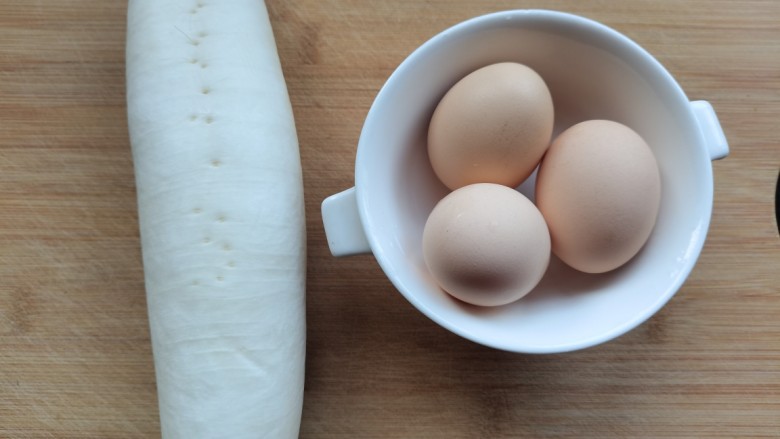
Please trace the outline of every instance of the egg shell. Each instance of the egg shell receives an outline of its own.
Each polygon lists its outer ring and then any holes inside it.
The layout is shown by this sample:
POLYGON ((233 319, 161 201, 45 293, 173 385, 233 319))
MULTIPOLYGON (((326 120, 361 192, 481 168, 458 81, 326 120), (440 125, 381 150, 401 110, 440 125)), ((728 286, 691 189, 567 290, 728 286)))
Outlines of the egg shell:
POLYGON ((546 221, 552 237, 552 252, 572 268, 589 273, 602 273, 618 268, 636 255, 650 236, 657 217, 661 194, 661 180, 656 160, 650 148, 641 136, 625 125, 605 120, 591 120, 574 125, 558 136, 548 150, 539 168, 536 184, 536 202, 546 221))
POLYGON ((475 183, 496 183, 515 188, 532 173, 549 145, 552 135, 554 114, 552 97, 543 79, 532 69, 522 64, 507 62, 490 65, 479 69, 464 77, 451 88, 440 101, 433 114, 428 130, 428 153, 434 172, 448 188, 454 189, 475 183))
POLYGON ((436 205, 426 223, 423 234, 423 248, 424 258, 431 274, 443 289, 456 298, 475 305, 488 306, 504 305, 519 299, 532 290, 542 278, 549 264, 551 247, 549 232, 541 214, 531 201, 515 190, 502 185, 485 183, 465 186, 449 194, 436 205))

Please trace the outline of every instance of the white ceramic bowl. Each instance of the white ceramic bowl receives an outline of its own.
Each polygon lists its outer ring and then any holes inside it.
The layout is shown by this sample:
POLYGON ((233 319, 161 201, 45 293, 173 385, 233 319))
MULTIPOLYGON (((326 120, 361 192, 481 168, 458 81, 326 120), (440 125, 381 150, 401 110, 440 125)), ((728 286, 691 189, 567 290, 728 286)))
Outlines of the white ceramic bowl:
MULTIPOLYGON (((707 233, 712 208, 713 184, 711 161, 728 155, 728 146, 712 107, 705 101, 690 102, 675 80, 651 55, 622 34, 592 20, 565 13, 540 10, 516 10, 480 16, 447 29, 418 48, 394 72, 379 93, 368 114, 358 145, 354 187, 323 201, 322 214, 331 251, 336 256, 372 252, 391 282, 414 306, 438 324, 472 341, 503 350, 531 353, 563 352, 589 347, 614 338, 636 327, 657 312, 680 288, 697 260, 707 233), (610 119, 628 125, 645 138, 658 160, 662 181, 662 198, 657 224, 648 242, 636 257, 618 270, 600 275, 584 274, 569 268, 555 258, 540 285, 526 297, 507 306, 482 308, 461 303, 442 291, 429 274, 422 257, 422 231, 429 212, 448 191, 434 175, 426 153, 427 124, 438 101, 449 88, 466 74, 483 66, 502 61, 521 62, 535 69, 547 81, 555 103, 555 134, 578 122, 589 119, 610 119)), ((518 189, 532 196, 534 175, 518 189)))

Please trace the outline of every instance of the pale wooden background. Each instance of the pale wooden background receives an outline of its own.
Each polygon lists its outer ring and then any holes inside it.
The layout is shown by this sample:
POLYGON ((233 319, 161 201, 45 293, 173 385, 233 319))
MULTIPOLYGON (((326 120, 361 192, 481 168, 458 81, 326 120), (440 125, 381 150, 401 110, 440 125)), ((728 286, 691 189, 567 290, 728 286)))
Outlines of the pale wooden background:
MULTIPOLYGON (((780 1, 443 1, 271 0, 268 4, 297 120, 305 178, 309 242, 308 271, 308 366, 301 438, 313 438, 780 437, 780 240, 773 214, 773 193, 780 163, 780 1), (355 147, 363 119, 376 92, 397 64, 421 42, 456 22, 488 11, 539 6, 578 13, 613 26, 646 47, 673 73, 692 99, 708 99, 715 107, 731 144, 731 157, 715 164, 715 207, 709 238, 696 269, 678 295, 653 319, 615 342, 581 352, 550 356, 517 355, 491 350, 458 338, 425 319, 394 290, 371 257, 334 260, 326 249, 318 208, 323 197, 351 186, 355 147)), ((125 121, 123 63, 126 2, 103 0, 1 0, 0 5, 0 438, 152 438, 160 435, 141 268, 132 166, 125 121)))

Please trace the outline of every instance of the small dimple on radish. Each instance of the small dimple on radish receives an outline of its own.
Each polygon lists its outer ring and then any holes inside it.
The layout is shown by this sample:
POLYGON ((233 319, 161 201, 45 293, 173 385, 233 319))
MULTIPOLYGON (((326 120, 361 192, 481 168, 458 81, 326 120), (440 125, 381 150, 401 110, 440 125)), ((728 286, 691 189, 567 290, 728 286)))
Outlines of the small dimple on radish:
POLYGON ((205 123, 208 124, 210 124, 214 122, 214 118, 211 116, 207 116, 205 119, 205 123))
POLYGON ((221 166, 222 162, 218 159, 212 159, 211 162, 211 166, 216 168, 217 167, 221 166))
POLYGON ((209 244, 211 242, 211 238, 209 237, 204 237, 202 240, 203 243, 205 244, 209 244))
POLYGON ((199 207, 194 207, 192 211, 194 214, 198 214, 202 213, 203 209, 199 207))

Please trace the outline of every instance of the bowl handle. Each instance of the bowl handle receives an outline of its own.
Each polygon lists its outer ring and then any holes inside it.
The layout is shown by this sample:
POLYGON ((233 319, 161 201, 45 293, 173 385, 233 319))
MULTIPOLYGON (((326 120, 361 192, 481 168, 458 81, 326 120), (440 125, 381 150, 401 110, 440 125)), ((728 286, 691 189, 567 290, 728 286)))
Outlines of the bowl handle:
POLYGON ((692 101, 690 104, 701 131, 704 136, 709 152, 711 160, 718 160, 726 157, 729 153, 729 148, 727 140, 717 116, 711 104, 708 101, 700 100, 698 101, 692 101))
POLYGON ((366 237, 358 211, 355 186, 346 190, 328 197, 322 202, 321 211, 326 236, 331 254, 336 257, 348 256, 371 253, 371 249, 366 237))

